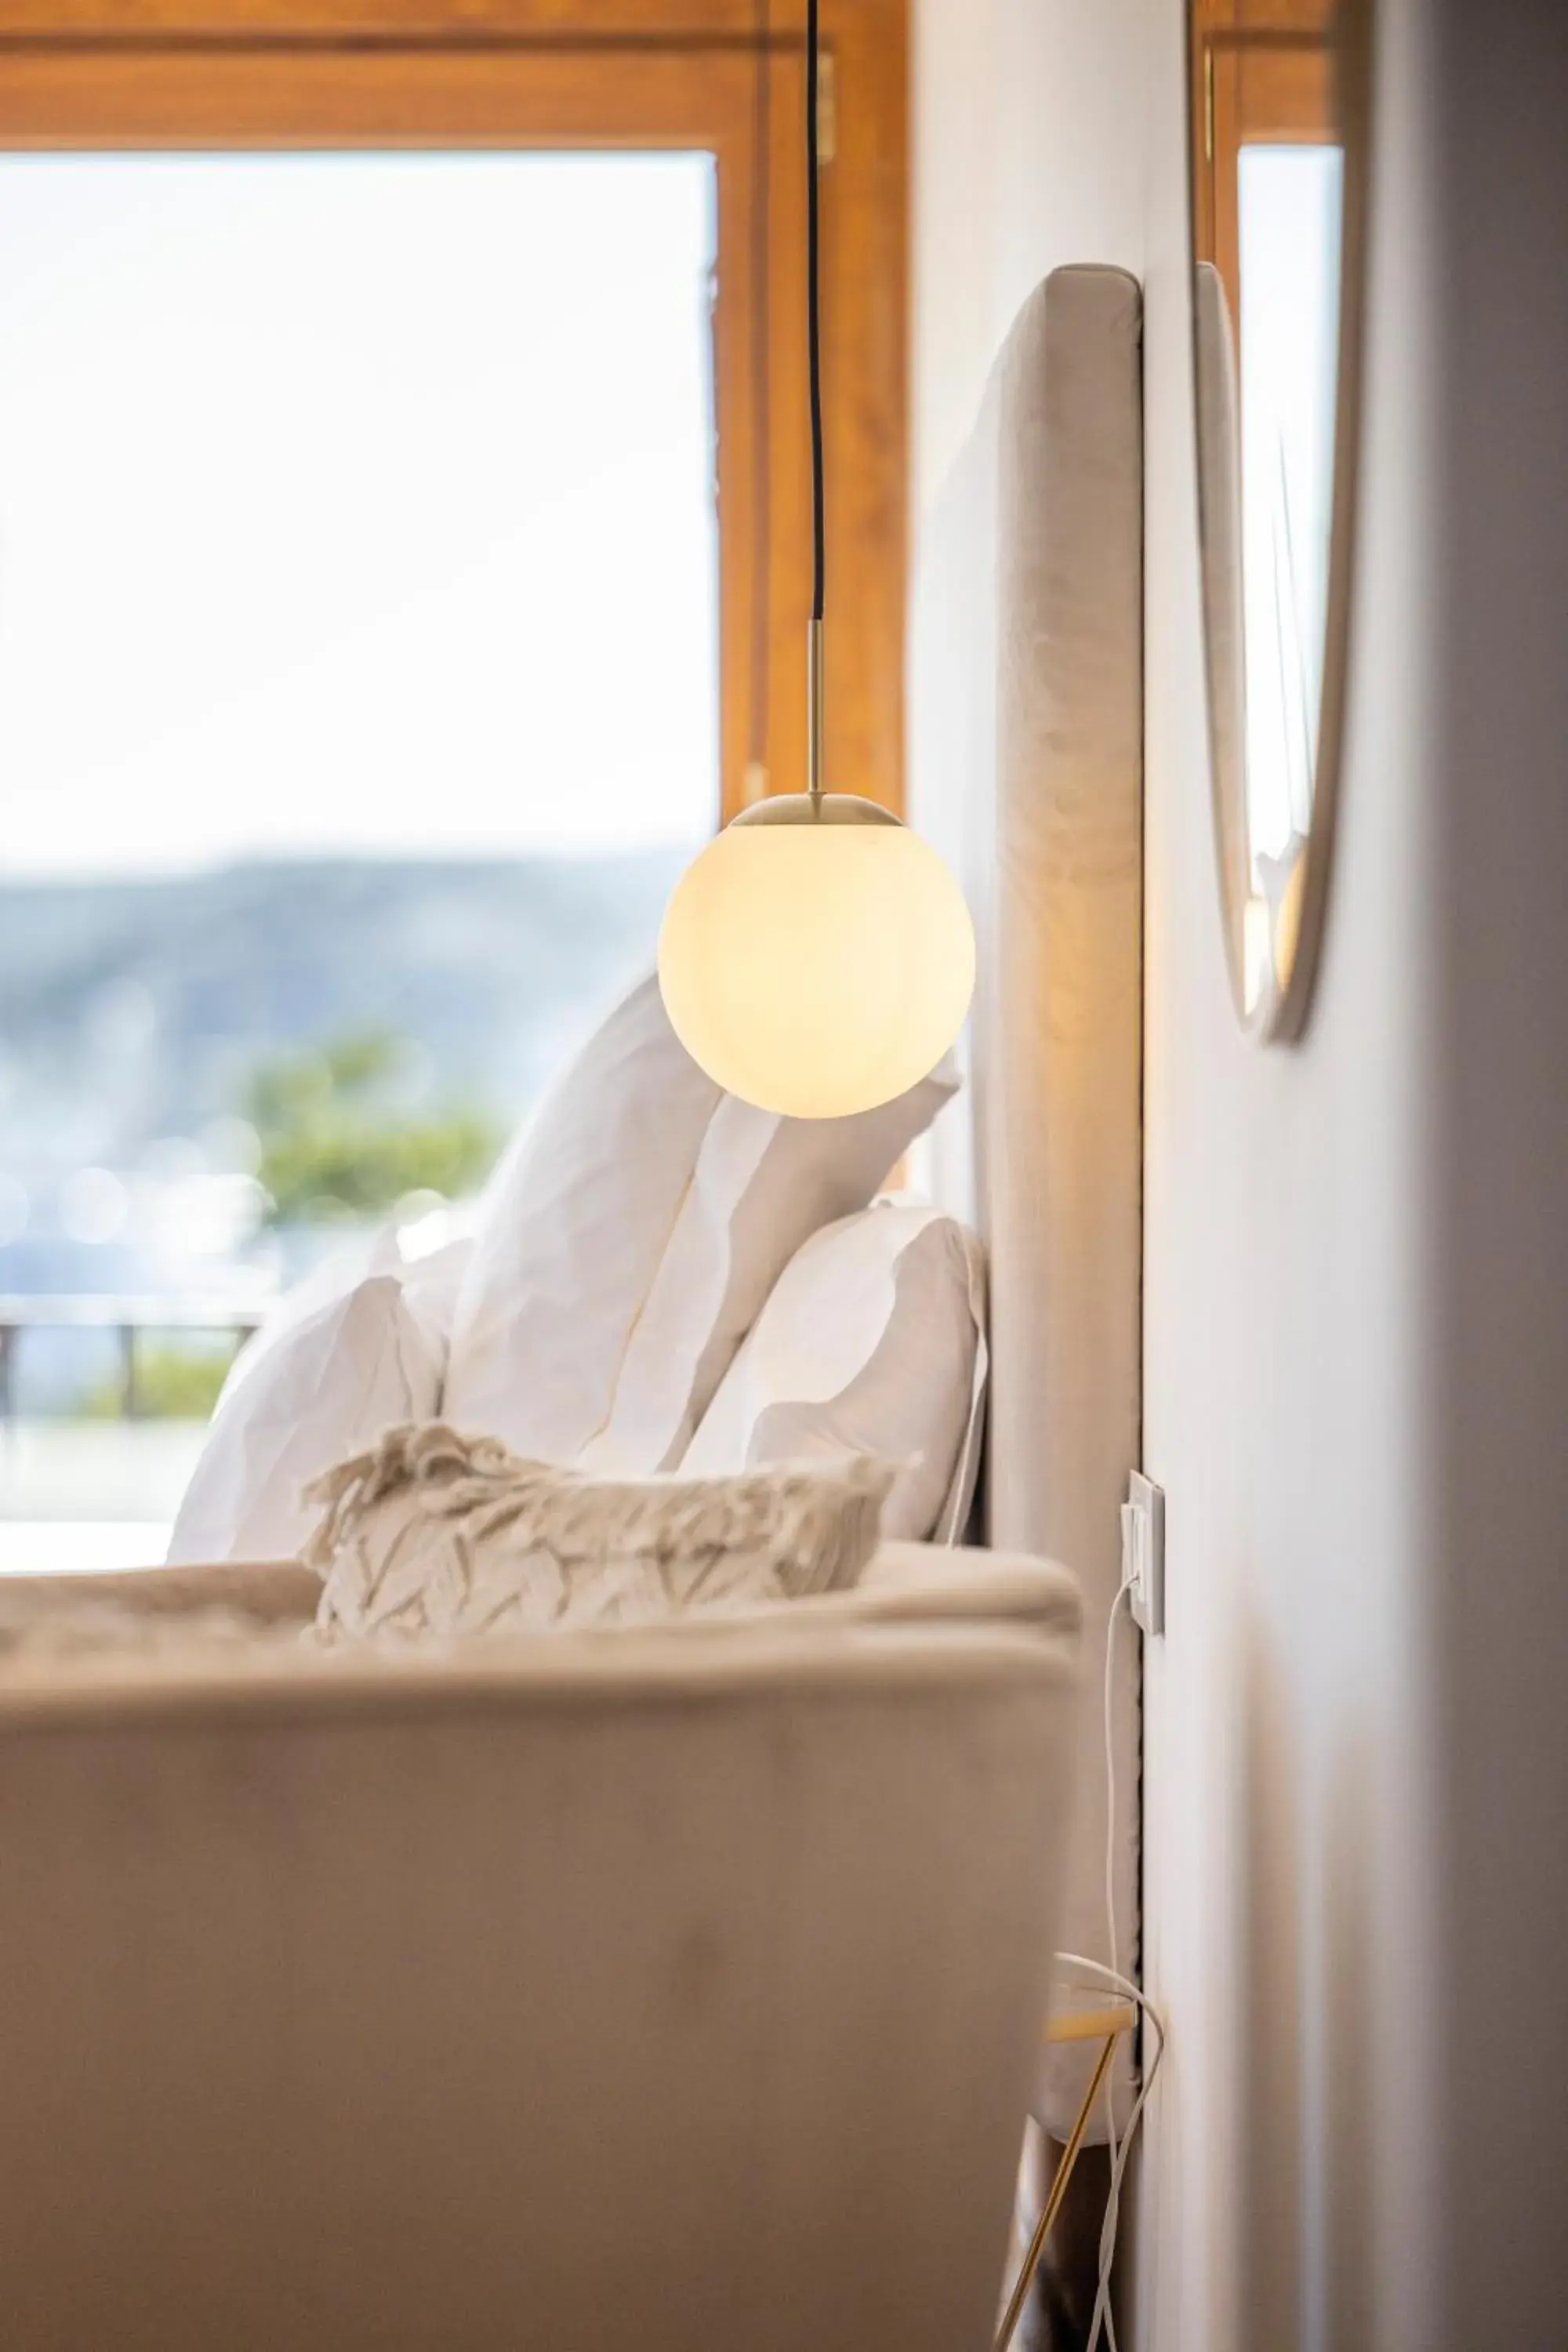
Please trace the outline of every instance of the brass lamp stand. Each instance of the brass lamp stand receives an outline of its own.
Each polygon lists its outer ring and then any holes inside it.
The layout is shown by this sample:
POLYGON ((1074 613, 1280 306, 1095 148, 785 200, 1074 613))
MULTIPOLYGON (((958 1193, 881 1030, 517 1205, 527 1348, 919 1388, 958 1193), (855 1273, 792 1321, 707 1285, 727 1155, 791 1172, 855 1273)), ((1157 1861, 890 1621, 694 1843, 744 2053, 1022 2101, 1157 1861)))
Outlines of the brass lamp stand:
POLYGON ((1131 2003, 1115 2003, 1097 2009, 1059 2013, 1048 2021, 1044 2037, 1048 2044, 1099 2041, 1103 2042, 1016 2277, 995 2340, 994 2352, 1007 2352, 1026 2306, 1047 2238, 1061 2209, 1091 2118, 1093 2108, 1112 2062, 1120 2037, 1133 2032, 1138 2015, 1131 2003))

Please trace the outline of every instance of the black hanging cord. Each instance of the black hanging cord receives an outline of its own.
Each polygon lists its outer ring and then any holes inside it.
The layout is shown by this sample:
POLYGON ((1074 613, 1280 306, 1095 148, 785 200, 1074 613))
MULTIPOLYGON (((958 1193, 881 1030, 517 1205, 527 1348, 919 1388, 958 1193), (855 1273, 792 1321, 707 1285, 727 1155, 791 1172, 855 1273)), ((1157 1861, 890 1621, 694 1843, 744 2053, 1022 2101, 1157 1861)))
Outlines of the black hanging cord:
POLYGON ((771 672, 771 473, 772 442, 771 394, 772 30, 770 0, 755 0, 754 37, 756 51, 753 134, 754 159, 752 277, 753 280, 752 360, 753 410, 753 503, 752 628, 747 796, 765 790, 770 729, 771 672))
POLYGON ((818 76, 818 0, 807 0, 805 23, 806 63, 806 92, 808 340, 811 436, 814 549, 813 621, 821 622, 824 614, 825 558, 825 510, 819 301, 818 76))

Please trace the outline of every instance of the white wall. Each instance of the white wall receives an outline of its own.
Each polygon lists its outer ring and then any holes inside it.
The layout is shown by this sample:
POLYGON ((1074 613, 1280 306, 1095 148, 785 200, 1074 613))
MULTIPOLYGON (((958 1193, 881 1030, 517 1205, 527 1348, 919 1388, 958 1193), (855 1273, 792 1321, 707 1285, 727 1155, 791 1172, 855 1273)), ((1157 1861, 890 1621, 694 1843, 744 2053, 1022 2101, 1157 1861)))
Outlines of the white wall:
MULTIPOLYGON (((1364 488, 1341 839, 1318 1006, 1302 1046, 1262 1051, 1240 1038, 1227 996, 1213 868, 1200 647, 1186 283, 1183 0, 917 0, 915 388, 920 522, 943 505, 994 356, 1024 295, 1059 261, 1118 261, 1145 277, 1147 441, 1146 1466, 1168 1491, 1168 1634, 1146 1660, 1146 1972, 1173 2029, 1169 2069, 1152 2123, 1139 2256, 1142 2336, 1157 2352, 1560 2343, 1568 2287, 1543 2200, 1567 2173, 1568 2049, 1559 1819, 1568 1783, 1559 1678, 1568 1659, 1568 1545, 1545 1471, 1568 1431, 1568 691, 1564 386, 1568 384, 1568 12, 1547 0, 1381 0, 1364 488)), ((912 759, 920 818, 945 832, 942 781, 921 759, 918 691, 912 759)))
POLYGON ((1143 157, 1145 0, 913 0, 915 36, 914 121, 914 323, 916 521, 933 509, 972 430, 990 363, 1024 299, 1051 267, 1088 257, 1138 268, 1143 249, 1143 157))
POLYGON ((1198 2348, 1425 2344, 1421 2092, 1428 2003, 1421 1788, 1427 1702, 1420 1496, 1427 1227, 1425 1182, 1432 856, 1425 809, 1426 740, 1426 217, 1414 8, 1384 5, 1378 217, 1371 303, 1364 512, 1339 858, 1318 1002, 1304 1045, 1260 1052, 1238 1034, 1222 964, 1209 825, 1187 342, 1181 7, 1150 8, 1152 89, 1146 366, 1148 438, 1145 1461, 1168 1493, 1169 1636, 1146 1660, 1146 1927, 1149 1978, 1174 2021, 1172 2082, 1153 2134, 1142 2294, 1153 2343, 1198 2348))

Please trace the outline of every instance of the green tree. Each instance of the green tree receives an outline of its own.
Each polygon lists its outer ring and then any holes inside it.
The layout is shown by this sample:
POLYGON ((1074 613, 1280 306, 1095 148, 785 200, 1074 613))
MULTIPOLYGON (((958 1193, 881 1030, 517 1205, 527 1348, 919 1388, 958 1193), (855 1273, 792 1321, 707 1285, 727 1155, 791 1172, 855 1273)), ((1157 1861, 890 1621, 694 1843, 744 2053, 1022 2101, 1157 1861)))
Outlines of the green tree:
MULTIPOLYGON (((209 1418, 232 1361, 233 1349, 197 1349, 171 1342, 153 1344, 143 1339, 137 1345, 135 1358, 135 1405, 138 1418, 203 1422, 209 1418)), ((78 1409, 83 1419, 113 1421, 122 1418, 126 1401, 123 1376, 116 1374, 100 1379, 89 1389, 78 1409)))
POLYGON ((252 1072, 246 1110, 260 1139, 258 1178, 268 1197, 268 1221, 274 1223, 322 1223, 384 1213, 409 1194, 427 1191, 453 1200, 470 1191, 487 1173, 502 1139, 493 1121, 476 1110, 455 1106, 431 1112, 412 1111, 400 1097, 411 1048, 392 1034, 374 1033, 342 1039, 321 1052, 300 1052, 268 1060, 252 1072))

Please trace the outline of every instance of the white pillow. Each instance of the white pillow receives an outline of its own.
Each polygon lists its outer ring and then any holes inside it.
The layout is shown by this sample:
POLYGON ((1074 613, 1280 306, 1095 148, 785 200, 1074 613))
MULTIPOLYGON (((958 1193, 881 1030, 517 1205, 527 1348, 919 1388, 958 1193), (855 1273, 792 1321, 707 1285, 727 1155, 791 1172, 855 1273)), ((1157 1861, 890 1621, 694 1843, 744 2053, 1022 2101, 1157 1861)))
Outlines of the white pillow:
POLYGON ((783 1118, 727 1096, 693 1062, 670 1028, 655 980, 647 981, 616 1011, 525 1129, 491 1181, 458 1307, 442 1416, 461 1428, 499 1436, 520 1455, 625 1475, 644 1475, 679 1462, 738 1346, 793 1252, 818 1227, 866 1203, 960 1082, 951 1061, 897 1100, 863 1114, 822 1122, 783 1118))
POLYGON ((405 1267, 394 1236, 384 1236, 355 1260, 319 1275, 286 1298, 237 1360, 219 1399, 203 1451, 176 1516, 166 1557, 169 1564, 287 1559, 298 1556, 317 1515, 300 1502, 301 1489, 331 1464, 374 1442, 388 1425, 437 1415, 456 1290, 471 1244, 460 1241, 405 1267))
POLYGON ((884 1202, 812 1235, 786 1267, 716 1394, 679 1467, 682 1477, 710 1477, 775 1461, 864 1453, 905 1463, 882 1509, 884 1537, 956 1541, 963 1530, 974 1485, 986 1369, 983 1265, 979 1243, 956 1220, 929 1207, 884 1202))

